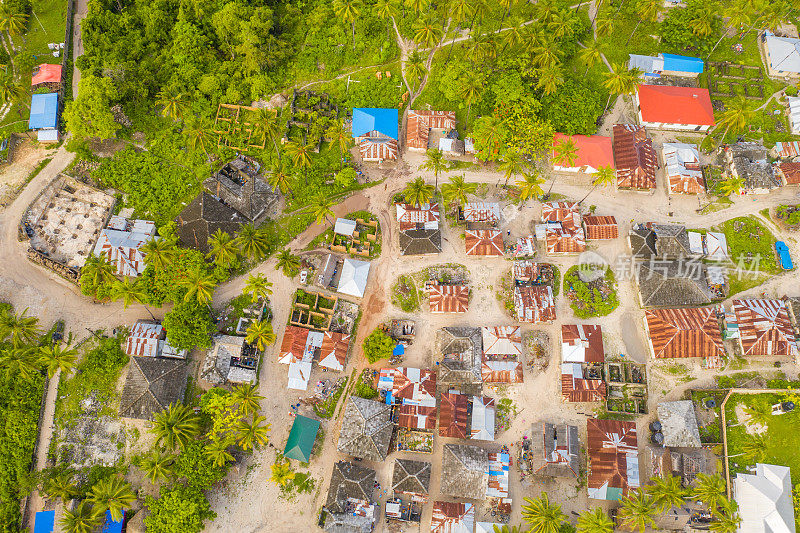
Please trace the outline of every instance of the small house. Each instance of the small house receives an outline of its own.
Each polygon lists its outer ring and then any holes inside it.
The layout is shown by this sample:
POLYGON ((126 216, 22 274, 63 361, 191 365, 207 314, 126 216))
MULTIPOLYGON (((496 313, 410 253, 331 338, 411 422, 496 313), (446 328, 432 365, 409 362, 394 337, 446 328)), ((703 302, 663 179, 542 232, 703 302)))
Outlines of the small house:
POLYGON ((770 77, 800 79, 800 39, 789 37, 779 37, 767 31, 759 38, 759 45, 763 52, 768 74, 770 77))
POLYGON ((441 252, 441 234, 439 226, 440 212, 438 203, 425 204, 421 206, 414 206, 404 203, 397 203, 396 208, 397 218, 399 225, 399 243, 401 255, 426 255, 437 254, 441 252))
POLYGON ((615 124, 613 128, 613 143, 614 159, 617 171, 617 187, 624 189, 630 189, 644 191, 653 191, 656 187, 656 171, 658 167, 658 158, 651 139, 647 134, 644 127, 633 124, 615 124))
POLYGON ((394 430, 394 425, 391 419, 391 407, 383 403, 354 396, 350 396, 347 401, 337 446, 338 452, 361 459, 378 462, 384 461, 389 451, 389 446, 394 430))
POLYGON ((348 257, 344 259, 343 263, 342 270, 337 289, 338 292, 359 298, 363 297, 365 292, 370 269, 370 263, 365 261, 356 260, 348 257))
POLYGON ((583 217, 583 223, 585 227, 585 236, 587 240, 612 240, 619 237, 619 231, 617 222, 615 216, 609 216, 587 215, 583 217))
POLYGON ((116 276, 137 277, 143 273, 146 267, 144 254, 141 249, 150 240, 159 239, 155 235, 155 222, 143 220, 130 220, 118 215, 112 215, 106 227, 101 232, 94 249, 95 255, 104 255, 111 264, 116 267, 116 276))
POLYGON ((738 505, 738 509, 741 520, 738 531, 750 533, 761 533, 790 532, 795 531, 795 521, 790 468, 786 466, 757 463, 753 474, 743 473, 737 473, 733 480, 732 494, 734 499, 738 505))
POLYGON ((517 320, 522 322, 537 323, 549 323, 556 319, 556 307, 552 289, 550 286, 518 286, 514 288, 514 303, 517 320))
POLYGON ((566 402, 573 403, 600 402, 604 401, 607 395, 607 387, 602 378, 602 369, 597 367, 576 363, 561 363, 561 391, 562 399, 566 402))
POLYGON ((704 71, 704 64, 701 58, 671 54, 660 53, 656 56, 648 56, 629 54, 628 69, 638 68, 645 78, 650 77, 671 76, 690 78, 696 78, 704 71))
POLYGON ((800 185, 800 162, 790 162, 782 162, 776 166, 778 175, 781 179, 784 186, 795 185, 800 185))
POLYGON ((332 533, 371 533, 379 511, 377 505, 373 502, 376 474, 374 470, 346 461, 338 461, 334 465, 326 501, 323 507, 327 514, 324 524, 324 529, 332 533))
POLYGON ((725 351, 718 318, 714 308, 708 307, 704 308, 692 307, 694 308, 664 309, 650 309, 645 311, 645 324, 652 357, 659 359, 682 358, 721 358, 725 356, 725 351))
POLYGON ((708 89, 689 87, 683 87, 656 85, 641 85, 633 97, 640 125, 650 128, 657 129, 708 132, 715 124, 713 109, 708 89))
POLYGON ((480 328, 464 327, 445 327, 438 330, 436 341, 437 351, 442 357, 440 364, 438 376, 438 388, 445 392, 453 389, 479 394, 482 389, 482 378, 481 374, 482 360, 482 336, 480 328))
POLYGON ((311 454, 318 434, 320 425, 320 421, 301 415, 296 415, 293 422, 283 453, 284 457, 297 460, 302 463, 310 463, 311 454))
POLYGON ((475 507, 470 503, 435 501, 433 507, 431 522, 431 533, 473 533, 475 525, 475 507))
POLYGON ((601 326, 597 325, 569 324, 563 324, 561 327, 561 343, 562 362, 567 363, 603 363, 605 359, 602 331, 601 326))
POLYGON ((522 361, 523 353, 521 330, 519 326, 482 327, 483 357, 481 375, 484 383, 523 383, 523 365, 522 361))
POLYGON ((34 70, 31 82, 31 89, 35 91, 40 88, 45 87, 56 91, 61 87, 62 79, 62 65, 58 64, 39 64, 34 70))
POLYGON ((687 264, 677 261, 662 261, 660 262, 644 262, 638 265, 637 278, 640 300, 643 307, 648 308, 671 308, 685 306, 699 306, 708 304, 720 297, 709 288, 706 265, 698 261, 687 264))
MULTIPOLYGON (((408 110, 406 133, 406 146, 408 150, 423 152, 433 148, 440 148, 440 140, 448 139, 448 135, 456 129, 456 117, 455 112, 449 111, 419 110, 408 110)), ((463 140, 462 142, 462 154, 463 152, 463 140)))
POLYGON ((473 230, 467 229, 465 232, 465 246, 467 255, 484 256, 502 256, 504 252, 504 245, 502 231, 483 229, 477 229, 473 230))
POLYGON ((244 337, 224 335, 214 335, 212 347, 209 351, 201 371, 201 377, 212 384, 221 384, 225 382, 256 384, 259 358, 256 348, 246 343, 244 337))
POLYGON ((735 299, 732 303, 733 310, 738 327, 740 344, 745 357, 780 357, 794 359, 798 356, 798 349, 787 306, 785 300, 773 299, 735 299))
POLYGON ((552 154, 553 170, 567 172, 592 174, 597 173, 600 167, 609 167, 614 168, 614 155, 611 137, 596 135, 587 136, 583 135, 566 135, 557 132, 554 136, 554 146, 552 154), (577 149, 575 161, 559 161, 557 146, 571 140, 577 149))
POLYGON ((179 350, 172 346, 167 339, 167 332, 159 322, 146 320, 139 320, 131 329, 124 346, 124 352, 130 356, 153 357, 161 357, 185 359, 187 352, 186 350, 179 350))
POLYGON ((398 110, 383 108, 354 108, 352 116, 352 135, 359 148, 359 152, 363 161, 372 162, 395 161, 398 155, 398 110))
POLYGON ((729 174, 744 181, 742 193, 759 194, 766 194, 771 190, 782 186, 779 180, 775 175, 774 170, 768 159, 767 149, 759 143, 753 142, 738 142, 725 146, 724 151, 726 169, 729 174))
POLYGON ((446 313, 465 313, 468 309, 470 291, 468 285, 443 285, 436 283, 432 283, 428 288, 430 312, 435 314, 446 313))
POLYGON ((547 477, 571 477, 578 478, 580 471, 580 456, 581 446, 577 426, 565 424, 556 424, 548 422, 540 422, 532 424, 531 438, 523 440, 521 455, 532 473, 536 475, 547 477))
POLYGON ((632 490, 640 487, 638 447, 638 442, 635 422, 612 420, 588 419, 587 424, 587 452, 589 464, 587 481, 589 498, 602 500, 619 501, 632 490))
POLYGON ((59 100, 59 94, 54 92, 52 93, 34 93, 31 97, 29 122, 28 127, 29 130, 37 130, 37 135, 41 142, 54 142, 58 140, 58 132, 59 100))
POLYGON ((242 226, 249 222, 243 215, 208 192, 203 190, 190 204, 185 207, 175 219, 176 231, 180 241, 186 246, 207 254, 209 250, 208 239, 219 230, 232 236, 236 235, 242 226))
POLYGON ((121 417, 149 420, 157 413, 167 408, 172 404, 182 403, 188 378, 188 366, 185 360, 135 356, 131 358, 120 402, 119 412, 121 417))
POLYGON ((669 448, 698 448, 702 447, 697 418, 692 400, 681 400, 677 401, 662 402, 658 404, 658 418, 661 424, 661 430, 664 438, 663 446, 669 448))
POLYGON ((670 194, 701 194, 705 192, 705 182, 700 165, 700 156, 696 145, 684 143, 663 143, 662 148, 662 153, 670 194))
POLYGON ((444 444, 443 451, 440 492, 444 495, 460 499, 481 500, 486 496, 489 469, 487 452, 480 447, 468 445, 444 444))

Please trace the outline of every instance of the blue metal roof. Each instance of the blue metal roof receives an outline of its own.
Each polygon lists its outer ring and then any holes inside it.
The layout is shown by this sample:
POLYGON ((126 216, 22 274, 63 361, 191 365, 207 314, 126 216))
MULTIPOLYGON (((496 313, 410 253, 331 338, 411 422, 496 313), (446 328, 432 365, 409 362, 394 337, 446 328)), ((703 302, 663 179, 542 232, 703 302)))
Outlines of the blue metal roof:
POLYGON ((47 93, 45 94, 33 94, 31 100, 29 125, 29 129, 53 129, 57 127, 58 93, 47 93))
POLYGON ((780 260, 781 266, 784 270, 789 270, 793 269, 793 265, 790 254, 787 245, 782 241, 775 241, 775 247, 780 260))
POLYGON ((51 510, 49 511, 41 511, 36 513, 35 517, 33 533, 51 533, 54 528, 55 510, 51 510))
POLYGON ((398 140, 398 110, 386 108, 353 108, 352 133, 354 137, 360 137, 372 131, 377 131, 382 134, 393 139, 398 140))
POLYGON ((702 59, 694 57, 671 54, 660 54, 664 61, 664 71, 688 72, 693 73, 702 73, 704 66, 702 59))
POLYGON ((103 528, 101 533, 121 533, 125 516, 125 512, 126 511, 122 510, 122 519, 118 522, 114 521, 109 510, 106 510, 105 515, 105 520, 103 528))

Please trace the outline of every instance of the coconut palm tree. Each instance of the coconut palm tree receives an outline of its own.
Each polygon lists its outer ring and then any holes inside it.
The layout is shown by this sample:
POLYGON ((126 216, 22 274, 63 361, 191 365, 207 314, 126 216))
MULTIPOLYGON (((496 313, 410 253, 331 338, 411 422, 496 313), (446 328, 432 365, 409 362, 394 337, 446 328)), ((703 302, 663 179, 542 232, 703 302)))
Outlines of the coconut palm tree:
POLYGON ((336 216, 334 212, 331 208, 336 203, 325 196, 318 196, 314 201, 311 207, 314 218, 317 225, 322 225, 325 220, 327 222, 333 226, 333 222, 330 217, 336 216))
POLYGON ((625 44, 627 46, 638 28, 643 22, 653 22, 657 21, 659 13, 663 7, 663 4, 661 0, 638 0, 636 4, 636 14, 639 16, 639 20, 637 24, 634 28, 625 44))
POLYGON ((493 527, 493 533, 522 533, 519 526, 512 526, 506 525, 498 526, 496 523, 493 527))
POLYGON ((602 508, 597 508, 590 510, 586 510, 580 514, 577 523, 577 533, 613 533, 614 529, 614 523, 602 508))
POLYGON ((131 278, 128 276, 124 276, 123 280, 118 280, 114 283, 112 293, 115 300, 123 299, 123 307, 127 309, 129 305, 142 301, 145 297, 145 292, 144 290, 136 278, 131 278))
POLYGON ((286 152, 290 157, 295 167, 303 171, 305 184, 308 185, 308 169, 312 167, 311 148, 307 145, 292 141, 285 145, 286 152))
POLYGON ((513 50, 525 41, 527 34, 527 28, 524 24, 524 20, 520 17, 514 17, 510 22, 509 28, 503 32, 502 37, 503 48, 501 50, 501 54, 508 46, 513 50))
POLYGON ((419 168, 422 170, 428 170, 434 172, 435 178, 434 190, 438 190, 438 177, 441 172, 449 170, 449 164, 444 158, 442 150, 433 148, 426 151, 426 159, 419 168))
POLYGON ((253 127, 254 133, 261 138, 264 143, 271 141, 274 147, 275 152, 280 163, 281 152, 277 142, 284 132, 283 128, 284 124, 279 119, 277 110, 264 108, 259 108, 256 114, 253 127))
POLYGON ((360 0, 334 0, 333 4, 334 14, 344 22, 351 25, 352 29, 353 50, 355 50, 355 20, 357 20, 360 14, 361 6, 360 0))
POLYGON ((161 480, 166 480, 173 474, 172 465, 175 459, 174 455, 153 450, 148 453, 137 461, 137 465, 151 484, 155 484, 161 480))
POLYGON ((715 533, 735 533, 740 530, 741 518, 738 512, 738 505, 736 501, 725 498, 720 505, 719 512, 714 515, 714 520, 709 525, 709 530, 715 533))
POLYGON ((19 314, 15 314, 9 309, 3 309, 0 313, 0 338, 10 341, 15 348, 19 348, 27 344, 33 343, 40 336, 40 329, 38 325, 38 318, 34 316, 27 316, 27 307, 19 314))
POLYGON ((458 176, 450 177, 448 183, 443 184, 442 191, 442 195, 445 202, 449 204, 457 204, 462 207, 468 202, 468 195, 473 194, 477 191, 478 184, 465 182, 464 175, 458 176))
POLYGON ((760 434, 747 434, 742 444, 742 454, 747 461, 753 464, 763 462, 766 458, 766 450, 767 442, 765 437, 760 434))
POLYGON ((542 492, 539 498, 532 499, 527 497, 523 499, 528 503, 522 507, 522 517, 530 527, 529 533, 558 533, 562 524, 566 521, 567 517, 561 510, 561 506, 550 502, 547 493, 542 492))
POLYGON ((90 490, 88 494, 88 499, 98 510, 103 511, 108 510, 113 520, 118 522, 122 520, 122 510, 128 507, 136 500, 136 496, 131 487, 120 475, 113 475, 97 482, 90 490))
POLYGON ((443 35, 443 31, 436 20, 431 16, 427 16, 416 24, 415 24, 413 29, 414 33, 413 38, 414 42, 427 48, 432 48, 439 42, 443 35))
POLYGON ((466 120, 466 124, 469 124, 469 119, 471 112, 471 106, 483 87, 483 82, 480 76, 475 71, 468 71, 460 80, 458 90, 459 95, 467 104, 468 108, 468 112, 466 120))
POLYGON ((205 256, 210 259, 213 258, 215 264, 225 267, 235 260, 238 254, 238 249, 233 237, 229 233, 225 232, 218 228, 215 233, 210 236, 208 242, 210 250, 205 256))
POLYGON ((74 471, 66 465, 61 464, 48 476, 44 480, 42 484, 42 490, 49 498, 60 498, 64 505, 75 497, 79 492, 74 480, 74 471))
POLYGON ((268 296, 272 295, 272 289, 273 283, 268 281, 265 275, 261 273, 251 274, 248 276, 242 293, 251 295, 251 301, 254 303, 260 300, 266 300, 268 296))
POLYGON ((405 0, 405 5, 413 11, 416 16, 423 12, 427 8, 429 4, 429 0, 405 0))
POLYGON ((589 191, 579 203, 582 203, 593 191, 599 187, 604 187, 613 186, 616 181, 616 173, 615 169, 609 166, 600 166, 598 171, 594 176, 592 189, 589 191))
POLYGON ((296 275, 300 268, 300 262, 299 258, 291 254, 290 250, 286 249, 278 254, 278 259, 276 265, 276 270, 281 270, 286 277, 292 277, 296 275))
POLYGON ((287 460, 278 460, 271 467, 271 474, 270 481, 276 483, 279 487, 284 488, 293 480, 296 474, 291 470, 291 466, 287 460))
POLYGON ((255 345, 259 351, 263 352, 268 345, 274 344, 276 337, 270 322, 261 320, 255 320, 249 324, 246 333, 246 341, 251 345, 255 345))
POLYGON ((80 272, 81 283, 87 283, 94 288, 102 285, 111 283, 116 280, 115 276, 116 268, 108 260, 104 254, 102 255, 92 255, 86 259, 86 261, 80 272))
POLYGON ((541 90, 546 95, 553 94, 564 81, 562 69, 559 65, 554 64, 552 65, 548 65, 538 70, 538 72, 536 88, 541 90))
POLYGON ((742 177, 735 176, 731 176, 721 182, 719 187, 720 193, 724 196, 730 196, 738 193, 744 188, 745 182, 742 177))
POLYGON ((0 367, 7 378, 18 377, 24 380, 30 380, 34 374, 39 371, 38 362, 34 350, 26 346, 20 347, 10 347, 0 350, 0 367))
POLYGON ((655 511, 654 501, 642 489, 638 489, 628 494, 623 500, 620 514, 623 526, 631 531, 638 530, 642 533, 649 527, 655 527, 654 515, 655 511))
POLYGON ((406 61, 405 72, 406 76, 411 82, 411 87, 412 89, 416 87, 417 82, 419 82, 426 72, 425 66, 425 61, 421 53, 416 49, 410 53, 406 61))
POLYGON ((533 172, 521 172, 523 179, 515 183, 520 192, 519 195, 520 199, 523 203, 532 198, 538 198, 544 194, 541 186, 544 182, 544 179, 540 177, 539 171, 534 170, 533 172))
POLYGON ((268 254, 269 250, 269 235, 264 231, 256 228, 251 222, 242 226, 233 242, 234 246, 238 248, 239 252, 248 259, 256 261, 260 260, 268 254))
POLYGON ((754 114, 754 110, 748 103, 744 97, 739 97, 725 105, 726 109, 718 116, 714 131, 724 128, 724 132, 720 141, 723 142, 730 130, 734 133, 738 133, 744 130, 751 121, 754 114))
POLYGON ((179 121, 186 111, 188 107, 184 94, 172 88, 163 88, 158 92, 156 99, 156 104, 162 107, 161 115, 165 117, 170 118, 175 121, 179 121))
POLYGON ((20 35, 27 29, 28 14, 13 11, 9 6, 3 6, 0 9, 0 29, 6 32, 9 45, 9 61, 11 64, 13 74, 14 68, 13 62, 11 62, 15 45, 11 36, 20 35))
POLYGON ((289 183, 289 176, 285 172, 282 165, 278 164, 273 170, 268 177, 268 184, 275 190, 279 190, 282 194, 291 193, 289 183))
POLYGON ((229 443, 227 439, 221 440, 211 440, 205 445, 204 452, 205 455, 212 460, 213 464, 218 467, 224 467, 229 462, 235 461, 233 455, 228 451, 229 443))
POLYGON ((180 449, 184 448, 186 444, 200 433, 200 420, 187 405, 175 403, 155 415, 150 431, 157 437, 156 444, 161 445, 168 451, 174 450, 176 446, 180 449))
POLYGON ((573 138, 569 137, 570 138, 562 138, 554 144, 553 152, 553 161, 557 166, 566 167, 573 167, 578 157, 578 148, 573 138))
POLYGON ((517 148, 513 147, 508 149, 502 160, 498 163, 498 169, 503 173, 505 178, 504 187, 508 185, 509 179, 523 171, 525 167, 521 154, 517 148))
POLYGON ((380 18, 387 21, 387 42, 393 41, 391 30, 391 20, 393 20, 396 15, 400 2, 400 0, 377 0, 373 8, 375 10, 375 14, 380 18))
POLYGON ((187 121, 182 131, 182 133, 187 140, 188 145, 194 150, 199 146, 203 151, 207 157, 207 161, 211 162, 211 157, 207 150, 207 143, 210 142, 212 134, 212 125, 206 120, 192 115, 187 121))
POLYGON ((335 120, 326 130, 325 135, 330 141, 332 146, 337 146, 340 154, 340 168, 344 168, 344 153, 348 151, 352 145, 353 142, 351 132, 345 128, 343 120, 335 120))
POLYGON ((140 249, 144 255, 144 260, 147 265, 151 265, 157 270, 162 270, 171 264, 175 254, 175 245, 163 238, 158 239, 152 239, 146 242, 140 249))
POLYGON ((199 303, 207 304, 212 299, 213 293, 216 287, 217 283, 212 274, 208 273, 204 269, 194 268, 187 272, 185 277, 178 283, 188 290, 184 297, 184 301, 189 301, 195 297, 199 303))
POLYGON ((245 450, 249 450, 256 446, 266 445, 269 441, 268 434, 272 424, 263 424, 266 420, 264 416, 256 415, 252 421, 244 419, 239 421, 237 425, 236 434, 237 444, 245 450))
POLYGON ((608 107, 612 95, 625 95, 632 94, 637 89, 641 72, 638 68, 628 69, 623 65, 615 62, 612 66, 612 71, 604 73, 605 79, 603 83, 604 88, 610 92, 604 109, 604 113, 608 107))
POLYGON ((14 79, 13 75, 10 73, 0 77, 0 100, 5 104, 9 104, 20 100, 28 93, 24 86, 14 79))
POLYGON ((62 529, 65 533, 91 533, 101 522, 102 516, 102 512, 94 508, 87 499, 79 503, 72 512, 66 508, 60 522, 62 529))
POLYGON ((421 177, 417 177, 414 181, 407 184, 403 192, 406 202, 418 207, 430 202, 434 195, 434 186, 427 184, 421 177))
POLYGON ((717 16, 718 7, 712 3, 706 2, 699 4, 696 9, 691 10, 692 16, 688 22, 688 26, 694 35, 701 39, 708 37, 714 32, 714 20, 717 16))
POLYGON ((671 476, 667 477, 656 477, 651 479, 651 483, 645 488, 646 493, 653 499, 653 504, 662 512, 674 507, 679 507, 683 504, 684 500, 687 495, 687 491, 682 486, 681 479, 676 476, 671 476))
POLYGON ((725 480, 719 475, 710 476, 701 473, 696 476, 694 486, 691 490, 691 496, 705 504, 714 513, 725 498, 726 490, 725 480))
POLYGON ((264 399, 264 396, 262 396, 257 393, 255 385, 247 383, 235 387, 231 393, 232 398, 244 416, 248 416, 259 411, 260 407, 260 400, 264 399))
POLYGON ((755 424, 766 426, 768 425, 772 418, 772 409, 770 405, 766 403, 756 403, 758 404, 744 407, 744 412, 749 418, 749 422, 755 424))
POLYGON ((78 356, 78 351, 68 345, 54 344, 50 344, 39 347, 39 361, 47 370, 48 376, 51 380, 58 370, 63 374, 69 373, 75 368, 75 364, 78 356))
POLYGON ((596 40, 592 40, 583 48, 578 53, 579 59, 587 64, 584 76, 588 74, 588 70, 602 59, 602 54, 596 40))
POLYGON ((610 34, 613 30, 615 25, 615 21, 614 17, 608 14, 601 16, 598 13, 596 16, 596 26, 597 30, 596 33, 598 37, 604 37, 610 34))

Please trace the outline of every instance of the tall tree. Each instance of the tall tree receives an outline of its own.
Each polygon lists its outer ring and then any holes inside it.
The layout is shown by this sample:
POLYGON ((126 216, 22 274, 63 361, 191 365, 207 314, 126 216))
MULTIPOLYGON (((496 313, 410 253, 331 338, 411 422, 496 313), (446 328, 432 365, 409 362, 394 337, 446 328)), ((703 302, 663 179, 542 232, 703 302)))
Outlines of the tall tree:
POLYGON ((162 108, 161 115, 176 121, 180 121, 188 109, 188 103, 185 99, 185 94, 171 87, 169 88, 164 88, 156 95, 156 104, 162 108))
POLYGON ((280 460, 271 465, 271 475, 270 480, 282 488, 286 487, 294 478, 296 474, 292 471, 288 460, 280 460))
POLYGON ((199 146, 205 154, 208 162, 211 162, 211 157, 207 149, 207 145, 210 141, 213 133, 212 126, 207 120, 194 116, 190 116, 187 120, 182 132, 187 141, 188 145, 194 150, 199 146))
POLYGON ((144 244, 141 249, 144 255, 144 260, 147 265, 151 265, 157 270, 162 270, 172 263, 175 253, 175 245, 163 238, 158 239, 151 239, 144 244))
POLYGON ((426 16, 414 26, 414 42, 429 48, 433 48, 440 40, 443 36, 443 31, 433 16, 426 16))
POLYGON ((208 442, 204 448, 204 453, 212 462, 215 467, 224 467, 229 462, 234 461, 234 457, 228 450, 230 444, 227 439, 223 439, 219 440, 213 440, 208 442))
POLYGON ((159 481, 166 480, 171 477, 173 472, 172 467, 175 457, 174 455, 155 450, 151 450, 148 454, 144 456, 137 461, 137 465, 151 484, 155 484, 159 481))
POLYGON ((714 132, 724 127, 724 132, 719 142, 723 143, 729 131, 736 133, 743 131, 751 121, 754 115, 754 110, 749 104, 745 98, 740 96, 732 101, 726 103, 726 108, 717 118, 714 132))
POLYGON ((6 379, 18 378, 27 381, 32 379, 33 375, 39 371, 38 361, 36 357, 34 349, 26 346, 20 347, 6 347, 0 351, 0 369, 2 369, 6 379))
POLYGON ((748 416, 751 423, 760 425, 767 426, 772 419, 772 409, 770 405, 766 403, 760 403, 760 402, 750 406, 744 407, 744 413, 748 416))
POLYGON ((525 164, 520 153, 517 149, 513 148, 508 150, 498 165, 498 169, 504 174, 505 179, 504 186, 507 186, 510 179, 524 170, 525 164))
POLYGON ((305 184, 308 185, 308 170, 312 167, 311 148, 306 145, 293 141, 285 144, 285 150, 292 160, 294 166, 303 171, 304 175, 305 184))
POLYGON ((331 218, 335 216, 335 212, 331 209, 335 204, 335 202, 327 197, 323 196, 317 196, 311 206, 316 225, 322 225, 324 221, 328 222, 333 227, 333 222, 331 218))
POLYGON ((296 275, 300 268, 300 260, 287 249, 286 249, 278 254, 278 259, 276 265, 276 270, 281 270, 286 277, 292 277, 296 275))
POLYGON ((74 480, 75 474, 73 470, 63 463, 55 468, 53 472, 45 477, 42 484, 42 492, 51 498, 60 498, 65 506, 71 500, 80 493, 79 492, 74 480))
POLYGON ((523 498, 527 504, 522 507, 522 516, 525 521, 530 527, 529 533, 558 533, 562 524, 566 521, 567 517, 561 510, 561 506, 550 502, 547 493, 542 492, 539 498, 523 498))
POLYGON ((640 72, 638 68, 628 70, 624 65, 615 63, 612 66, 612 71, 604 73, 606 78, 603 82, 603 86, 610 92, 603 112, 608 108, 612 95, 626 95, 631 94, 637 90, 639 81, 640 72))
POLYGON ((423 170, 428 170, 434 172, 435 178, 434 191, 438 190, 438 177, 441 172, 449 170, 449 164, 444 158, 443 151, 433 148, 426 151, 426 159, 419 168, 423 170))
POLYGON ((278 139, 284 134, 284 124, 280 121, 277 110, 264 108, 259 108, 256 114, 255 122, 253 128, 255 134, 261 137, 265 144, 268 140, 273 144, 275 152, 280 163, 281 152, 278 143, 278 139))
POLYGON ((522 172, 523 180, 515 182, 519 192, 520 199, 523 203, 532 198, 538 198, 544 194, 541 185, 545 182, 538 171, 531 172, 522 172))
POLYGON ((416 89, 418 82, 420 82, 426 71, 425 66, 425 59, 419 51, 416 49, 408 55, 406 62, 405 71, 407 79, 412 81, 410 84, 412 89, 416 89))
POLYGON ((268 434, 272 424, 265 424, 267 418, 260 416, 254 416, 252 421, 246 419, 240 420, 237 426, 237 444, 245 450, 249 450, 257 446, 261 446, 266 445, 269 441, 268 434))
POLYGON ((231 393, 232 398, 244 416, 248 416, 259 411, 260 407, 260 402, 265 397, 258 394, 255 385, 248 383, 236 386, 231 393))
POLYGON ((570 138, 562 138, 554 144, 553 153, 553 161, 557 166, 564 167, 574 167, 576 161, 578 157, 578 148, 573 138, 569 137, 570 138))
POLYGON ((611 166, 601 166, 598 171, 594 176, 592 189, 584 196, 580 203, 586 200, 590 194, 599 187, 604 187, 613 186, 616 181, 616 171, 611 166))
POLYGON ((86 261, 80 272, 81 285, 87 284, 93 287, 97 287, 101 285, 111 284, 116 280, 115 276, 116 268, 110 263, 105 255, 96 256, 92 254, 86 261))
POLYGON ((138 303, 145 299, 145 291, 139 283, 137 278, 131 278, 128 276, 124 276, 123 280, 118 280, 114 283, 113 292, 113 298, 116 300, 122 299, 123 303, 123 307, 125 308, 129 307, 132 303, 138 303))
POLYGON ((465 182, 464 175, 458 176, 450 177, 448 183, 443 184, 442 190, 442 194, 444 201, 450 204, 455 203, 462 207, 468 202, 468 195, 473 194, 477 191, 478 184, 465 182))
POLYGON ((622 523, 628 530, 638 530, 642 533, 649 527, 655 527, 655 522, 653 518, 655 512, 654 501, 644 491, 638 489, 628 494, 623 500, 620 512, 622 519, 622 523))
POLYGON ((169 451, 174 450, 176 446, 180 449, 184 448, 188 442, 196 437, 200 432, 200 420, 188 406, 176 403, 156 414, 150 431, 156 436, 156 443, 169 451))
POLYGON ((738 193, 744 188, 745 182, 743 178, 738 176, 730 176, 730 177, 722 181, 719 188, 722 195, 725 196, 730 196, 738 193))
POLYGON ((597 63, 602 60, 602 54, 596 40, 592 40, 583 48, 578 53, 579 59, 587 64, 584 76, 588 75, 588 70, 597 63))
POLYGON ((81 501, 72 511, 65 509, 60 522, 62 529, 65 533, 90 533, 101 523, 102 515, 99 511, 92 506, 88 500, 81 501))
POLYGON ((242 293, 251 295, 251 301, 254 303, 260 300, 266 300, 269 295, 272 295, 272 289, 273 283, 268 281, 266 277, 263 273, 251 274, 248 276, 242 293))
POLYGON ((229 233, 225 232, 218 228, 215 233, 210 236, 208 240, 208 244, 210 249, 206 257, 213 258, 215 264, 223 267, 227 267, 237 258, 238 252, 237 246, 233 238, 229 233))
POLYGON ((56 344, 47 344, 39 348, 40 362, 47 370, 48 376, 51 380, 58 370, 63 374, 67 374, 73 370, 78 356, 78 351, 68 345, 56 344))
POLYGON ((583 511, 578 518, 577 525, 577 533, 614 533, 614 523, 604 510, 598 507, 598 508, 583 511))
POLYGON ((21 101, 23 97, 27 95, 27 91, 25 87, 16 80, 11 73, 9 73, 4 75, 0 76, 0 100, 4 104, 13 104, 14 102, 21 101))
POLYGON ((537 73, 537 81, 536 88, 541 90, 546 95, 552 94, 564 83, 564 79, 561 67, 556 64, 551 65, 547 65, 539 69, 537 73))
POLYGON ((459 96, 467 103, 468 111, 466 121, 467 126, 469 123, 469 119, 471 112, 471 107, 483 87, 483 81, 480 75, 479 75, 473 71, 469 71, 460 79, 458 88, 459 96))
POLYGON ((207 304, 212 299, 213 293, 217 283, 211 274, 200 268, 193 268, 187 272, 185 277, 179 282, 187 291, 184 297, 184 301, 188 302, 195 298, 200 304, 207 304))
POLYGON ((269 175, 268 178, 269 185, 275 190, 279 190, 283 194, 290 192, 289 181, 289 177, 284 170, 282 165, 277 165, 269 175))
POLYGON ((10 341, 15 348, 19 348, 27 344, 34 342, 40 336, 40 330, 37 317, 27 315, 27 308, 18 314, 14 314, 11 309, 3 309, 0 313, 0 338, 10 341))
POLYGON ((682 486, 681 478, 675 476, 659 477, 652 478, 650 483, 645 489, 646 493, 652 497, 654 505, 662 512, 670 509, 674 507, 680 507, 684 502, 687 492, 682 486))
POLYGON ((417 177, 414 181, 407 184, 403 192, 406 202, 415 206, 419 207, 430 202, 434 195, 435 190, 433 186, 426 183, 421 177, 417 177))
POLYGON ((101 511, 108 510, 113 520, 118 522, 122 520, 122 510, 128 507, 136 500, 136 496, 131 487, 120 475, 112 475, 97 482, 90 490, 88 496, 88 500, 97 508, 101 511))
POLYGON ((657 21, 659 13, 663 7, 663 4, 662 0, 638 0, 635 7, 636 13, 639 17, 639 21, 625 43, 627 46, 639 26, 644 22, 652 23, 657 21))
POLYGON ((714 515, 714 519, 709 525, 709 530, 715 533, 736 533, 741 530, 740 528, 742 520, 738 512, 738 505, 736 501, 725 498, 719 508, 719 512, 714 515))
POLYGON ((326 136, 330 141, 332 146, 337 146, 340 154, 340 168, 344 168, 344 153, 348 151, 352 145, 352 133, 345 128, 343 120, 336 120, 326 129, 326 136))
POLYGON ((0 30, 5 31, 9 45, 8 49, 9 61, 12 67, 12 75, 15 71, 14 65, 12 59, 14 52, 15 45, 12 37, 16 35, 21 35, 27 28, 28 15, 24 13, 15 10, 8 4, 0 7, 0 30))
POLYGON ((250 323, 246 331, 246 340, 249 344, 254 345, 261 351, 263 352, 268 345, 274 344, 276 337, 270 322, 263 320, 255 320, 250 323))
POLYGON ((360 0, 334 0, 333 7, 335 14, 344 22, 351 25, 352 31, 353 50, 355 50, 355 21, 360 16, 361 4, 360 0))
POLYGON ((265 257, 269 251, 269 237, 266 231, 256 228, 251 222, 242 226, 233 242, 241 254, 251 260, 258 261, 265 257))

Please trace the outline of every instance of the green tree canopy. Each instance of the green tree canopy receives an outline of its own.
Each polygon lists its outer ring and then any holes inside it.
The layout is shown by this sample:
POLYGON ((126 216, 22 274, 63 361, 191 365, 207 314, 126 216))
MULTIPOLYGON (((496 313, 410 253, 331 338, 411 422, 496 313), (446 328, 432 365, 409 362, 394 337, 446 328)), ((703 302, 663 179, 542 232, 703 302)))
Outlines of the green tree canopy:
POLYGON ((147 530, 156 533, 173 533, 179 531, 183 533, 198 533, 203 530, 205 521, 216 517, 202 491, 195 487, 177 485, 168 489, 162 489, 158 499, 149 496, 145 496, 145 505, 151 512, 144 520, 147 530))
POLYGON ((90 74, 82 76, 79 82, 78 95, 75 100, 66 104, 63 114, 68 129, 77 139, 97 137, 104 139, 114 138, 120 125, 114 120, 114 116, 110 109, 117 97, 117 92, 111 79, 106 77, 98 77, 90 74))

